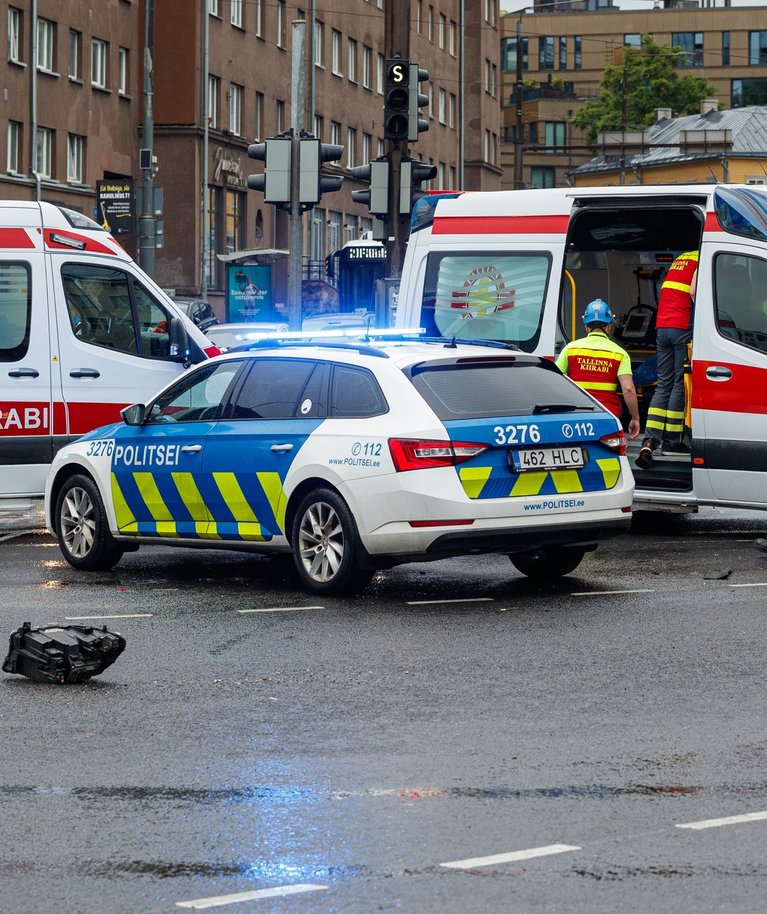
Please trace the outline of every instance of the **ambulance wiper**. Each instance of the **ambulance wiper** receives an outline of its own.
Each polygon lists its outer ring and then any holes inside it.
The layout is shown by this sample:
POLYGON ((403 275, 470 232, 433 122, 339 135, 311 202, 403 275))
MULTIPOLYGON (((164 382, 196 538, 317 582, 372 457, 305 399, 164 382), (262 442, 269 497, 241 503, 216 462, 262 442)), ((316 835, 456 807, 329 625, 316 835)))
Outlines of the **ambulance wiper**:
POLYGON ((596 411, 597 408, 593 406, 582 406, 571 404, 538 404, 533 407, 532 414, 541 414, 548 413, 584 411, 596 411))

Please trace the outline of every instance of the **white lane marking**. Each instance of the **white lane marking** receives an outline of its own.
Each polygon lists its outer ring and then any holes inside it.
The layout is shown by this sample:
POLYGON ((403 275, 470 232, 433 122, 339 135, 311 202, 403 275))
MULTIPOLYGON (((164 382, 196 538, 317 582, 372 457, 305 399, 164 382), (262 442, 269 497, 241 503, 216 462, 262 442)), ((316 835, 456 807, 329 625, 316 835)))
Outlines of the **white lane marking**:
POLYGON ((324 606, 316 605, 318 606, 297 606, 258 608, 236 610, 237 612, 242 614, 255 613, 278 612, 309 610, 317 610, 324 609, 324 606))
POLYGON ((448 862, 439 864, 444 867, 459 869, 468 869, 530 859, 544 856, 579 850, 581 847, 562 844, 551 845, 482 857, 470 858, 463 860, 448 862))
POLYGON ((755 583, 741 583, 729 584, 727 585, 734 588, 745 587, 767 587, 767 582, 759 582, 755 583))
POLYGON ((620 590, 592 592, 574 592, 570 593, 570 596, 591 596, 614 595, 628 594, 647 593, 651 593, 655 592, 654 589, 628 589, 626 590, 620 590))
POLYGON ((465 598, 441 600, 406 601, 406 605, 427 605, 442 604, 465 603, 488 601, 493 601, 494 598, 488 597, 479 597, 475 598, 465 598))
POLYGON ((140 618, 148 618, 153 616, 153 613, 137 613, 133 614, 122 614, 100 615, 68 616, 63 617, 68 621, 94 620, 117 619, 140 618))
POLYGON ((693 829, 698 830, 723 826, 746 823, 754 821, 767 820, 767 811, 750 813, 715 819, 703 820, 680 824, 676 824, 676 828, 693 829))
POLYGON ((176 906, 198 910, 264 898, 278 897, 307 892, 327 889, 327 886, 318 884, 296 884, 271 888, 198 899, 180 902, 176 902, 176 906))

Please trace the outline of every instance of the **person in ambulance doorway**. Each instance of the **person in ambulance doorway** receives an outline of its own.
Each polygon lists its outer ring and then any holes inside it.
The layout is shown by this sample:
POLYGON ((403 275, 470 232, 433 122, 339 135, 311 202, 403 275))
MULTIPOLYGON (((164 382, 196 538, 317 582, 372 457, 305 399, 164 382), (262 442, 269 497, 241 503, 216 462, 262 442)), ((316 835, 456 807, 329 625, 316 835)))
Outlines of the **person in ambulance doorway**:
POLYGON ((629 438, 634 439, 639 436, 640 426, 637 395, 633 380, 630 355, 609 337, 614 324, 614 316, 607 302, 601 299, 596 299, 587 305, 582 319, 587 331, 587 336, 570 342, 565 346, 556 359, 557 366, 574 381, 593 396, 618 418, 622 416, 623 404, 618 393, 619 386, 631 418, 628 425, 629 438))
POLYGON ((688 344, 692 338, 693 306, 697 279, 698 251, 691 251, 679 255, 669 267, 659 295, 656 323, 656 340, 658 383, 649 406, 645 434, 635 463, 641 469, 651 468, 653 461, 653 451, 660 447, 662 456, 690 454, 690 447, 683 441, 684 429, 685 403, 684 369, 687 358, 688 344))

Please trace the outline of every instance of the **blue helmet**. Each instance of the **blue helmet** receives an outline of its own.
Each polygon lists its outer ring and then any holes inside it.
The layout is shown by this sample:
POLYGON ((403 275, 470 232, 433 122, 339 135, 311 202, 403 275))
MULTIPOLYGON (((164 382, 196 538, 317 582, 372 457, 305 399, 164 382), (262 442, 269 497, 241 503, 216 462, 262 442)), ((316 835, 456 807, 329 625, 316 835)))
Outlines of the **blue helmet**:
POLYGON ((589 324, 597 322, 607 324, 613 322, 614 316, 607 302, 601 299, 595 299, 587 305, 582 318, 584 325, 588 326, 589 324))

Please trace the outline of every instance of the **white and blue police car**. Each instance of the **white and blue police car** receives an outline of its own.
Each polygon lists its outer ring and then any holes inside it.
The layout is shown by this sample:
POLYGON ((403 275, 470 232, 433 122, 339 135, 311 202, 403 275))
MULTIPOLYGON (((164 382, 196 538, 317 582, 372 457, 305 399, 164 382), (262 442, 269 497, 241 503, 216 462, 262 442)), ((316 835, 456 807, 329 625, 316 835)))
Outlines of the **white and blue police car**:
POLYGON ((350 594, 365 586, 377 570, 402 563, 481 553, 504 553, 522 574, 549 580, 573 571, 599 541, 621 534, 630 524, 634 480, 625 455, 626 439, 617 419, 546 360, 489 342, 367 335, 362 339, 262 341, 195 366, 147 403, 124 408, 121 423, 101 427, 58 451, 46 486, 46 521, 69 564, 80 570, 106 569, 140 545, 157 544, 291 554, 304 587, 323 594, 350 594))

